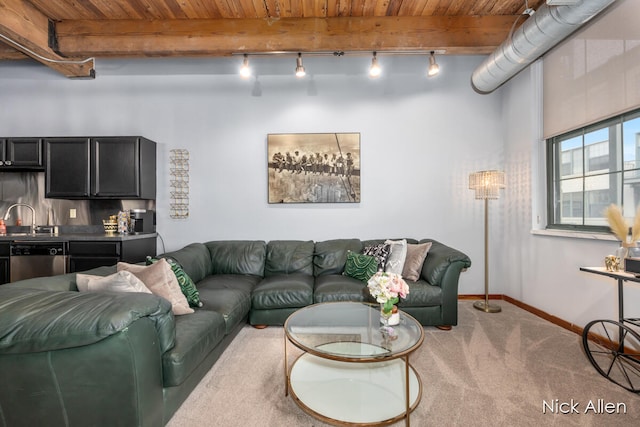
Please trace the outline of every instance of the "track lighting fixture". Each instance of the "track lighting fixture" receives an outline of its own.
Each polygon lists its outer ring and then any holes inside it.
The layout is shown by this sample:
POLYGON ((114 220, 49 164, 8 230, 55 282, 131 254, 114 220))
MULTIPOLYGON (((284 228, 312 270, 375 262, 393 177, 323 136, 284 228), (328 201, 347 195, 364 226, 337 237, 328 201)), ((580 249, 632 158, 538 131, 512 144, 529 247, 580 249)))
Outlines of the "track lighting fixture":
POLYGON ((242 65, 240 69, 240 76, 245 79, 250 77, 251 73, 251 68, 250 70, 249 64, 248 55, 244 53, 244 57, 242 65))
POLYGON ((430 77, 437 75, 439 72, 439 66, 436 62, 435 58, 434 51, 430 51, 429 61, 429 65, 427 75, 430 77))
POLYGON ((374 77, 378 77, 381 73, 381 68, 378 63, 376 52, 373 52, 373 56, 371 66, 369 72, 370 76, 376 78, 374 77))
POLYGON ((305 69, 303 65, 301 53, 298 53, 298 56, 296 60, 296 66, 295 73, 296 77, 304 77, 306 74, 305 69))
MULTIPOLYGON (((252 68, 249 63, 249 55, 254 56, 279 56, 296 57, 295 77, 300 78, 306 76, 306 71, 303 63, 302 52, 280 51, 274 51, 272 52, 253 52, 247 53, 239 52, 232 55, 243 55, 243 60, 239 72, 242 78, 246 79, 250 77, 254 74, 252 68)), ((386 56, 391 55, 419 55, 423 58, 425 54, 429 54, 429 62, 426 74, 429 78, 436 75, 440 72, 439 66, 436 61, 435 54, 445 54, 446 50, 416 51, 393 51, 390 50, 381 52, 386 56)), ((379 77, 382 73, 382 68, 378 60, 377 51, 373 51, 369 71, 370 78, 374 79, 379 77)), ((309 56, 327 56, 342 57, 348 54, 343 51, 336 51, 334 52, 303 52, 309 56)), ((351 52, 355 56, 363 55, 366 59, 366 52, 351 52)))

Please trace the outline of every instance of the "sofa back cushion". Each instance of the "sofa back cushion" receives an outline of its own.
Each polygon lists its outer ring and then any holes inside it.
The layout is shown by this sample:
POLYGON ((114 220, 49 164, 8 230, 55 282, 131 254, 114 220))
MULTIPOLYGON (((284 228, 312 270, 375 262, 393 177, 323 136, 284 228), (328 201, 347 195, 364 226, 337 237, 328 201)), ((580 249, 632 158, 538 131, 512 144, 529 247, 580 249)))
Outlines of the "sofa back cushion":
POLYGON ((265 241, 247 241, 236 240, 232 241, 211 241, 204 244, 209 250, 212 269, 210 274, 245 274, 250 275, 263 276, 265 263, 266 245, 265 241))
POLYGON ((358 239, 337 239, 317 242, 315 246, 314 262, 314 276, 319 276, 329 274, 342 274, 345 266, 348 251, 359 253, 363 250, 362 242, 358 239))
MULTIPOLYGON (((2 285, 3 288, 16 287, 21 288, 38 289, 56 291, 77 291, 78 289, 76 283, 76 273, 68 273, 60 275, 41 277, 26 279, 10 283, 6 283, 2 285)), ((100 267, 85 271, 82 273, 94 275, 105 276, 116 272, 115 266, 108 266, 104 267, 100 267)))
POLYGON ((394 237, 396 238, 382 239, 376 239, 364 240, 362 241, 363 249, 365 248, 364 247, 383 243, 387 240, 401 240, 403 239, 407 241, 407 243, 414 244, 416 244, 420 242, 416 239, 412 238, 400 237, 394 237))
POLYGON ((167 253, 160 256, 163 258, 170 258, 177 261, 187 275, 196 283, 211 274, 212 269, 210 253, 207 247, 201 243, 192 243, 179 250, 167 253))
POLYGON ((271 241, 267 244, 264 277, 286 274, 300 274, 313 275, 313 258, 315 245, 313 241, 271 241))

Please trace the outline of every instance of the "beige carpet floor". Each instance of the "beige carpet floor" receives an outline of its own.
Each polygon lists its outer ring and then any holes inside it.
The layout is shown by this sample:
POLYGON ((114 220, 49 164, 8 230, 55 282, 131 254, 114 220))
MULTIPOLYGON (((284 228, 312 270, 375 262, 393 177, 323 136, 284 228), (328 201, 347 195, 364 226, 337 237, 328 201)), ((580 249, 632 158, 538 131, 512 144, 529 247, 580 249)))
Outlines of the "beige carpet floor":
MULTIPOLYGON (((411 363, 422 378, 423 394, 420 403, 411 416, 411 426, 629 426, 640 425, 640 395, 625 390, 599 375, 583 354, 580 337, 504 301, 500 301, 503 311, 496 314, 487 314, 474 309, 471 301, 460 301, 459 306, 459 325, 448 332, 425 326, 425 343, 411 357, 411 363), (587 409, 590 402, 597 407, 598 399, 616 404, 621 413, 599 414, 587 409), (543 410, 545 404, 572 402, 578 413, 561 414, 543 410)), ((276 427, 306 426, 317 427, 328 425, 304 413, 290 397, 284 396, 283 329, 276 327, 259 330, 247 326, 240 333, 169 422, 168 427, 216 426, 233 427, 261 426, 276 427)), ((392 425, 402 427, 403 421, 392 425)))

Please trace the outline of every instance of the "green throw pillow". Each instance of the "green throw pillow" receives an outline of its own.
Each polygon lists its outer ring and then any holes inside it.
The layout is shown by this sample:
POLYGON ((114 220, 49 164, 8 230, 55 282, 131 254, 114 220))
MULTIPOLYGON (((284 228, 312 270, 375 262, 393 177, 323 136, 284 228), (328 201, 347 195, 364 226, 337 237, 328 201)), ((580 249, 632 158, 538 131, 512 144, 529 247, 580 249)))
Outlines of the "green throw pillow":
POLYGON ((378 264, 378 260, 372 256, 354 253, 355 252, 348 251, 347 258, 343 275, 351 277, 366 283, 377 271, 378 264))
MULTIPOLYGON (((204 305, 200 300, 198 291, 193 281, 176 261, 170 258, 165 258, 171 267, 172 270, 176 277, 181 290, 191 307, 201 307, 204 305)), ((146 263, 148 265, 152 264, 158 261, 159 259, 147 256, 146 263)))

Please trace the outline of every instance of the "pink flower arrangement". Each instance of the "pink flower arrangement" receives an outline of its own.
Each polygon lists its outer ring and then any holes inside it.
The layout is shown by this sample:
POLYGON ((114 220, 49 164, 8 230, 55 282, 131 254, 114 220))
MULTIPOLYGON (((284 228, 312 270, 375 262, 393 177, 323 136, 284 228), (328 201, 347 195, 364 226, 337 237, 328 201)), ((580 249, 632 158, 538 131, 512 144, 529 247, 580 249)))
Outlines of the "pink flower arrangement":
POLYGON ((409 287, 402 277, 402 276, 398 274, 379 271, 367 281, 367 286, 371 295, 375 298, 377 302, 383 305, 383 311, 387 313, 391 312, 393 306, 399 302, 399 298, 406 298, 407 294, 409 294, 409 287))

